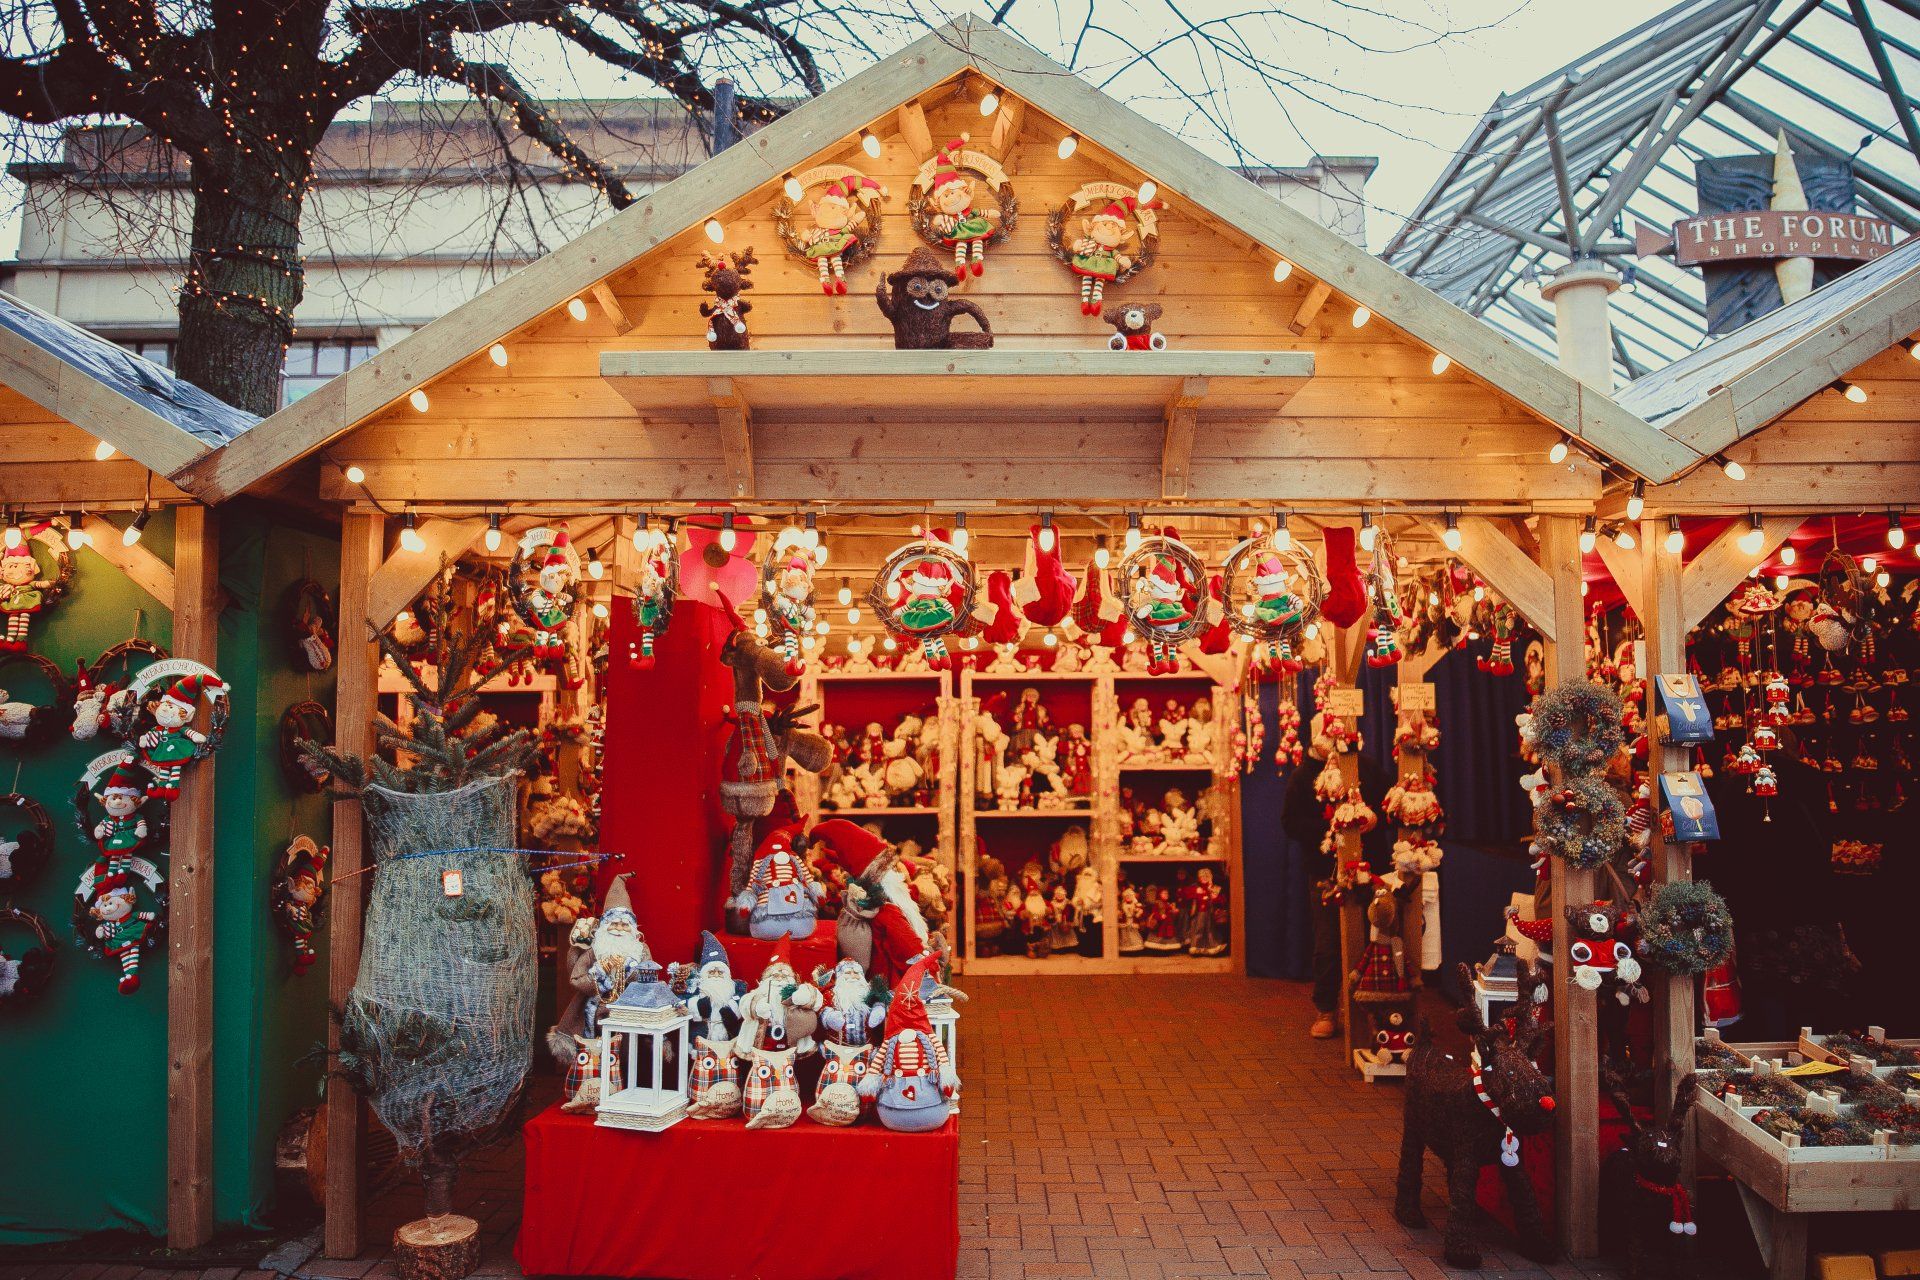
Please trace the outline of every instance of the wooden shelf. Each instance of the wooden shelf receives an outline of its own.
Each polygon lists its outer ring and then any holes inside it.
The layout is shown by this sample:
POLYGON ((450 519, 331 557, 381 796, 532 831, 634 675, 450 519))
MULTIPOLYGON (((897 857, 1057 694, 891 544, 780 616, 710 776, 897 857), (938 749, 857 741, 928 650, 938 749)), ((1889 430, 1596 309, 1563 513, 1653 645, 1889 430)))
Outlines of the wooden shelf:
POLYGON ((1134 855, 1122 854, 1117 857, 1117 862, 1129 864, 1222 864, 1230 862, 1230 857, 1225 854, 1157 855, 1134 855))
POLYGON ((850 818, 863 817, 916 816, 939 816, 943 811, 943 806, 895 806, 897 807, 837 809, 823 807, 819 809, 820 816, 850 818))
POLYGON ((975 957, 964 961, 964 972, 970 975, 1042 976, 1052 974, 1066 976, 1153 974, 1183 974, 1212 975, 1236 972, 1233 956, 1194 957, 1183 954, 1095 957, 1075 954, 1038 959, 1016 956, 975 957))
POLYGON ((1160 772, 1198 772, 1210 774, 1215 773, 1215 765, 1210 762, 1193 762, 1177 763, 1122 763, 1117 766, 1121 773, 1160 772))
POLYGON ((1017 673, 986 672, 975 670, 972 675, 972 682, 1011 682, 1028 683, 1038 681, 1067 681, 1090 682, 1099 680, 1101 672, 1076 672, 1060 673, 1045 671, 1036 671, 1017 673))
POLYGON ((975 810, 973 815, 976 820, 985 819, 1073 819, 1087 820, 1093 816, 1093 810, 1089 807, 1046 810, 1041 809, 999 810, 975 810))
POLYGON ((822 670, 813 674, 813 679, 824 682, 857 681, 941 681, 943 673, 932 671, 909 671, 875 670, 868 671, 822 670))

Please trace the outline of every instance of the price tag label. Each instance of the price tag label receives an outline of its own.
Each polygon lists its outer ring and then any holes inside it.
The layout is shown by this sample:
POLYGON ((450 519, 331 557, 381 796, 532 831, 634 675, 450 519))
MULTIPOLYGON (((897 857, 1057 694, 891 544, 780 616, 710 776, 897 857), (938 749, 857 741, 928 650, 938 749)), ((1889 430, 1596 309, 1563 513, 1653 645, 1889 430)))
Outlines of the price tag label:
POLYGON ((1436 698, 1437 690, 1432 684, 1421 681, 1399 685, 1399 707, 1402 712, 1433 712, 1437 705, 1436 698))
POLYGON ((463 872, 455 867, 442 871, 442 885, 444 895, 451 898, 463 896, 464 890, 463 872))
POLYGON ((1329 713, 1349 719, 1357 719, 1364 714, 1364 692, 1356 687, 1336 687, 1329 691, 1326 709, 1329 713))

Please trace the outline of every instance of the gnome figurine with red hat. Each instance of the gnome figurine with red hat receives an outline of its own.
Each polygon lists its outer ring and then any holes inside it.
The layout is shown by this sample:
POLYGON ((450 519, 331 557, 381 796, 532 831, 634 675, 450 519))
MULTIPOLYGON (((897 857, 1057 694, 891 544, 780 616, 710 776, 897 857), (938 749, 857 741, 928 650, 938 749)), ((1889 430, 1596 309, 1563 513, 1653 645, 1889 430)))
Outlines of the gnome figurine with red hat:
POLYGON ((207 672, 181 676, 160 697, 146 704, 155 726, 142 733, 136 741, 140 762, 153 776, 146 793, 151 798, 169 801, 178 798, 184 766, 200 755, 208 739, 191 726, 202 696, 213 702, 226 698, 227 688, 217 675, 207 672))
POLYGON ((955 273, 964 276, 971 257, 971 273, 977 277, 984 273, 984 247, 995 233, 998 210, 976 209, 974 180, 959 167, 964 148, 971 136, 963 133, 938 153, 937 164, 929 183, 927 198, 932 210, 927 223, 940 243, 952 248, 955 273))
POLYGON ((770 832, 757 848, 748 881, 736 908, 747 911, 749 935, 760 940, 773 940, 788 936, 798 940, 811 937, 817 925, 818 905, 825 892, 803 856, 810 841, 798 826, 785 826, 770 832))
POLYGON ((824 848, 827 858, 844 871, 849 883, 836 925, 840 954, 859 960, 876 981, 890 985, 898 982, 915 962, 934 955, 929 929, 899 863, 899 850, 874 833, 847 820, 835 818, 816 824, 810 834, 816 848, 824 848))
POLYGON ((941 1128, 950 1116, 961 1083, 943 1045, 933 1033, 922 987, 931 976, 932 958, 922 958, 907 969, 895 989, 886 1019, 884 1041, 857 1088, 860 1095, 872 1101, 882 1125, 897 1132, 926 1132, 941 1128))
POLYGON ((141 811, 148 791, 135 771, 130 760, 116 765, 109 771, 94 791, 105 815, 91 830, 103 861, 110 870, 124 871, 129 860, 146 842, 149 832, 147 821, 141 811))
POLYGON ((820 1013, 825 999, 817 987, 799 977, 793 966, 791 940, 784 937, 777 942, 757 982, 743 996, 739 1007, 741 1025, 732 1047, 736 1057, 749 1062, 754 1051, 793 1052, 802 1057, 813 1054, 817 1047, 814 1036, 820 1025, 820 1013))

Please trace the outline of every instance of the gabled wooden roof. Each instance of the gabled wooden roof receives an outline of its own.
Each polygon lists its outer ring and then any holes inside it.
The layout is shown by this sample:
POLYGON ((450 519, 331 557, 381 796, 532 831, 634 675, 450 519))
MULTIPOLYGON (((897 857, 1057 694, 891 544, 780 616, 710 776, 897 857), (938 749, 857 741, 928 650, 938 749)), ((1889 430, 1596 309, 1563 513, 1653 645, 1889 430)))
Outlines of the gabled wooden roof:
POLYGON ((1084 83, 1066 69, 990 25, 965 19, 949 24, 783 117, 282 411, 182 473, 182 485, 210 502, 230 496, 312 453, 504 337, 582 296, 650 251, 845 145, 849 138, 944 82, 972 71, 1077 133, 1090 144, 1151 175, 1168 194, 1195 207, 1452 360, 1462 370, 1636 474, 1652 478, 1684 469, 1696 456, 1534 354, 1084 83))
POLYGON ((250 429, 260 419, 233 407, 145 359, 5 293, 0 293, 0 382, 48 412, 162 476, 168 476, 250 429))

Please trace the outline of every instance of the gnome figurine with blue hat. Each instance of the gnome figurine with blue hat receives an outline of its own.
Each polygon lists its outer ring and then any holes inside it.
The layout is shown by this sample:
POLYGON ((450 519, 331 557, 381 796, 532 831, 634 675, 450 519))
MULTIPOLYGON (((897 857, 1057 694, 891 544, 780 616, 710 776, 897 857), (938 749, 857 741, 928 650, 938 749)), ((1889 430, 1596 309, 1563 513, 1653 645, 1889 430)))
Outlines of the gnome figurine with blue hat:
POLYGON ((887 1013, 884 1042, 858 1085, 858 1095, 873 1101, 880 1122, 892 1131, 925 1132, 941 1128, 950 1116, 960 1083, 944 1047, 933 1033, 921 983, 931 972, 933 959, 921 958, 910 967, 895 990, 887 1013))
POLYGON ((687 977, 684 1004, 694 1019, 689 1032, 693 1049, 689 1115, 697 1119, 718 1119, 739 1115, 742 1104, 738 1064, 731 1050, 742 1024, 741 1001, 747 985, 733 977, 726 949, 710 931, 703 931, 694 969, 687 977))

